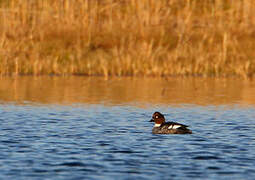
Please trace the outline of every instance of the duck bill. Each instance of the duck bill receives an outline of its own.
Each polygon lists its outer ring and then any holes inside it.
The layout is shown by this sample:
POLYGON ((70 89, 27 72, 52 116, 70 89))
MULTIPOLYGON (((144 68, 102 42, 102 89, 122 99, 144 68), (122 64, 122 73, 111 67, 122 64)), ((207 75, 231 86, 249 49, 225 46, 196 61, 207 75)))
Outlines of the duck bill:
POLYGON ((154 119, 152 119, 148 122, 155 122, 154 119))

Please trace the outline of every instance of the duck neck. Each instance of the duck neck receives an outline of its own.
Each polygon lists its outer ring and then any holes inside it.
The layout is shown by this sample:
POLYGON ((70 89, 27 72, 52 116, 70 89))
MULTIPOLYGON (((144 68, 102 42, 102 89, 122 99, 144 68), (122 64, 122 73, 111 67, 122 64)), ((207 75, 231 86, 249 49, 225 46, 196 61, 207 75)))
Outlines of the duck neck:
POLYGON ((160 124, 155 123, 154 127, 160 127, 162 125, 160 124))

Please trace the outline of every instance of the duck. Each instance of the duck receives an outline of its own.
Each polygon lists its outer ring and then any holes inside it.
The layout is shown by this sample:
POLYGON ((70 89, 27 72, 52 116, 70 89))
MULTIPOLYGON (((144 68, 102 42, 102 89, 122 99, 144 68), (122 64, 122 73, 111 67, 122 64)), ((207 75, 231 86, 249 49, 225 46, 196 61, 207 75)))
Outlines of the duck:
POLYGON ((164 115, 159 112, 154 112, 153 116, 152 114, 152 120, 151 118, 150 122, 154 122, 155 124, 152 130, 152 133, 155 134, 192 134, 192 131, 186 127, 190 127, 189 126, 175 122, 166 122, 165 119, 164 115))

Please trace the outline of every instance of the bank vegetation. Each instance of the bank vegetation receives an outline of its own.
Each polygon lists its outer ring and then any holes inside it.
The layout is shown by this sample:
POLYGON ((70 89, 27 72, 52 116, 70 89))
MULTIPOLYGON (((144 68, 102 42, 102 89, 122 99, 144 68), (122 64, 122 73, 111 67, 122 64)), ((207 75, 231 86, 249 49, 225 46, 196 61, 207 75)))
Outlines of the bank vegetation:
POLYGON ((74 75, 125 76, 211 76, 215 77, 238 76, 246 78, 255 76, 255 3, 251 0, 237 0, 233 1, 213 0, 72 0, 0 0, 0 75, 74 75))

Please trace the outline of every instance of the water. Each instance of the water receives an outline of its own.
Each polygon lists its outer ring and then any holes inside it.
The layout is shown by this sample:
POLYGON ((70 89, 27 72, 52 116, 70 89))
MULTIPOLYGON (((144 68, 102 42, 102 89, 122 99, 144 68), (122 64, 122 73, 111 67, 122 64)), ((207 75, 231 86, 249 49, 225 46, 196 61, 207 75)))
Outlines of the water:
MULTIPOLYGON (((133 89, 132 83, 138 83, 130 80, 131 89, 127 88, 121 80, 114 81, 109 84, 108 80, 99 80, 98 85, 107 89, 101 89, 104 93, 100 93, 100 88, 96 88, 94 80, 84 80, 89 87, 94 84, 95 91, 90 90, 84 91, 85 86, 71 85, 66 88, 66 83, 70 84, 73 80, 67 80, 61 90, 59 85, 49 91, 38 88, 34 81, 28 78, 28 82, 22 78, 22 85, 16 85, 20 80, 14 83, 9 79, 4 81, 11 83, 5 87, 0 85, 1 94, 0 115, 0 179, 239 179, 254 179, 255 171, 255 110, 252 92, 254 85, 249 83, 245 86, 231 90, 232 82, 227 81, 224 86, 213 81, 215 88, 207 88, 203 90, 196 90, 198 97, 193 97, 195 92, 188 92, 187 88, 192 89, 192 85, 186 86, 180 96, 175 90, 181 91, 183 84, 180 80, 176 80, 177 85, 171 86, 171 90, 161 91, 170 88, 164 80, 157 82, 142 80, 144 94, 139 87, 135 96, 128 93, 133 89), (190 125, 193 135, 153 135, 151 131, 153 126, 149 121, 154 111, 159 111, 165 114, 166 119, 190 125), (149 86, 161 83, 161 89, 149 91, 144 91, 149 86), (119 88, 120 94, 111 93, 119 88), (13 84, 18 88, 13 90, 13 84), (42 91, 49 92, 43 94, 42 91)), ((43 80, 39 79, 39 85, 41 81, 52 86, 52 79, 43 80)), ((196 85, 203 84, 204 80, 194 80, 196 85)), ((54 80, 55 83, 63 83, 63 81, 54 80)), ((74 79, 79 82, 83 78, 74 79)))

